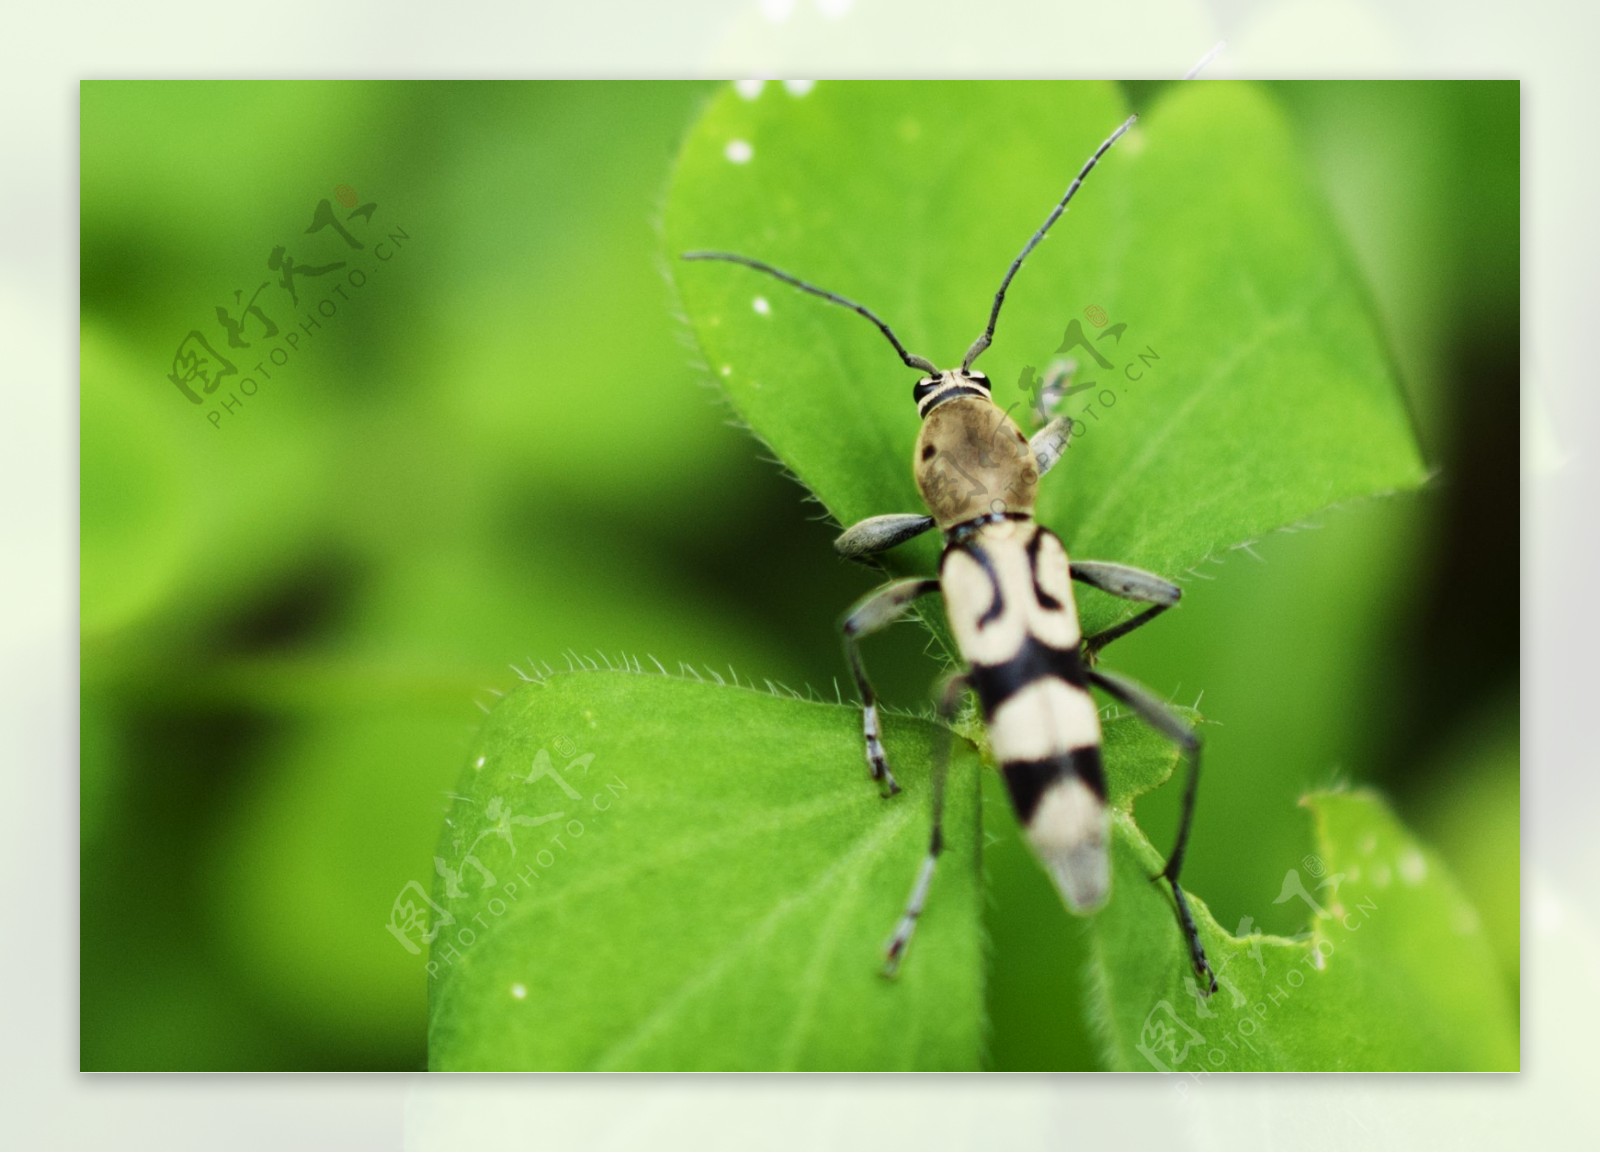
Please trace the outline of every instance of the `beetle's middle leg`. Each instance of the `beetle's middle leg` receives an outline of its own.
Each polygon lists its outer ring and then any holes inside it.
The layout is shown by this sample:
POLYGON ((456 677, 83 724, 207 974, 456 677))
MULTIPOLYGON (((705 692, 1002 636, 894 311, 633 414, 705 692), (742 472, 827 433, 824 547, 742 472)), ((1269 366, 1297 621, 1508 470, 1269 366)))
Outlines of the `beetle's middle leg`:
POLYGON ((876 697, 866 673, 860 654, 860 639, 888 626, 900 618, 914 600, 939 588, 939 581, 931 578, 909 578, 890 583, 870 593, 854 605, 841 624, 847 657, 862 701, 866 758, 873 780, 884 786, 886 796, 901 791, 889 769, 883 746, 876 697))
POLYGON ((897 971, 924 907, 938 857, 943 850, 942 825, 946 786, 954 732, 950 727, 963 693, 970 683, 966 674, 956 673, 947 678, 938 698, 938 715, 942 723, 933 763, 931 783, 932 824, 929 848, 916 877, 904 911, 886 947, 884 974, 893 977, 897 971))
POLYGON ((1152 607, 1121 623, 1087 638, 1084 642, 1087 658, 1092 662, 1100 650, 1113 641, 1148 623, 1179 602, 1182 594, 1180 587, 1152 573, 1130 566, 1108 562, 1074 560, 1069 562, 1072 579, 1125 599, 1149 603, 1152 607))

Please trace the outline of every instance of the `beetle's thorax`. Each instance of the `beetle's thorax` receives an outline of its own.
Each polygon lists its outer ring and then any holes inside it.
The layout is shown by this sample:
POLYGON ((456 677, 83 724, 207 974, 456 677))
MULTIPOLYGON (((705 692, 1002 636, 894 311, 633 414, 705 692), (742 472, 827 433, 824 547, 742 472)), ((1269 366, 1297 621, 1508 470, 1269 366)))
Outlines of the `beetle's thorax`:
POLYGON ((915 449, 914 470, 918 488, 939 529, 945 532, 972 521, 987 518, 1032 517, 1039 473, 1027 438, 1010 416, 989 398, 986 380, 981 375, 952 372, 923 382, 934 386, 919 400, 924 418, 915 449))

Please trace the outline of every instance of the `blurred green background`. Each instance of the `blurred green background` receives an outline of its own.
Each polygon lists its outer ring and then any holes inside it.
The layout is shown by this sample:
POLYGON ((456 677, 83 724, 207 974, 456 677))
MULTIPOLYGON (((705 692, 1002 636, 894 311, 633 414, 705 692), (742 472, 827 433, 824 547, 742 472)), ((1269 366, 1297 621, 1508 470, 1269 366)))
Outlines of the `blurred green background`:
MULTIPOLYGON (((710 87, 692 83, 85 82, 81 91, 81 1066, 86 1069, 415 1069, 425 1067, 426 972, 386 929, 392 901, 410 879, 429 885, 440 819, 482 709, 532 660, 565 667, 564 652, 645 654, 828 690, 844 671, 833 623, 875 575, 832 557, 831 530, 690 368, 654 227, 677 145, 710 87), (166 377, 191 329, 240 370, 195 406, 166 377), (235 350, 215 318, 219 304, 235 317, 263 282, 257 301, 281 337, 249 318, 235 350), (250 368, 326 298, 333 302, 282 364, 250 368), (295 308, 267 262, 281 245, 302 269, 295 308), (325 199, 362 250, 309 225, 325 199)), ((1376 785, 1445 853, 1480 904, 1512 991, 1518 986, 1518 654, 1519 91, 1515 82, 1275 84, 1365 275, 1439 476, 1426 492, 1326 512, 1301 532, 1276 534, 1190 585, 1182 609, 1117 646, 1113 664, 1216 721, 1186 879, 1226 924, 1297 930, 1278 885, 1310 847, 1302 791, 1338 780, 1376 785)), ((1094 1067, 1090 1033, 1073 1009, 1081 935, 990 804, 991 1065, 1009 1068, 1094 1067)), ((916 706, 937 673, 910 627, 874 643, 874 671, 890 702, 916 706)), ((1140 810, 1158 844, 1171 835, 1175 794, 1140 810)), ((1154 86, 1129 85, 1137 109, 1154 86)))

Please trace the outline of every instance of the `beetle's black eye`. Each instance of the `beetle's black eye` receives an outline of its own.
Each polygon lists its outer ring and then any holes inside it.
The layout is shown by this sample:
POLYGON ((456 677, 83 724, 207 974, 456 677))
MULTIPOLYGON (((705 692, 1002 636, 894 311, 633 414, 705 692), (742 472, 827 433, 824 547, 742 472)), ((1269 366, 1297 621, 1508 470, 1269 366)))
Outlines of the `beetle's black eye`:
POLYGON ((913 400, 920 405, 923 400, 932 393, 938 383, 936 379, 924 379, 913 386, 913 400))
POLYGON ((989 378, 982 372, 973 371, 968 374, 971 382, 976 385, 986 390, 991 390, 989 378))

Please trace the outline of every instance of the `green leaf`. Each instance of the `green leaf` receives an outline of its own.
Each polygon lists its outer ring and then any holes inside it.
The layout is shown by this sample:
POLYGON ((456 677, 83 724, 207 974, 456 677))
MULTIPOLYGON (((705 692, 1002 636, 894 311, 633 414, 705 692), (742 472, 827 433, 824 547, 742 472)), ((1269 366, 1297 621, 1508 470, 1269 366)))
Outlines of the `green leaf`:
POLYGON ((1261 1070, 1457 1071, 1518 1069, 1517 1029, 1494 953, 1479 916, 1437 855, 1414 838, 1376 795, 1365 792, 1317 792, 1303 799, 1314 821, 1314 851, 1287 865, 1278 903, 1292 903, 1308 916, 1308 931, 1295 939, 1254 933, 1241 924, 1239 937, 1223 931, 1200 899, 1189 895, 1220 989, 1203 1000, 1186 965, 1165 885, 1148 883, 1166 861, 1133 821, 1134 798, 1160 781, 1142 773, 1114 783, 1113 900, 1093 921, 1091 1006, 1113 1068, 1191 1073, 1261 1070))
MULTIPOLYGON (((1100 369, 1081 348, 1076 383, 1097 382, 1063 406, 1081 421, 1063 464, 1042 485, 1039 513, 1078 556, 1118 560, 1177 577, 1216 554, 1340 501, 1414 485, 1425 477, 1408 417, 1366 297, 1275 104, 1252 85, 1213 83, 1172 87, 1107 156, 1012 285, 985 368, 1000 405, 1028 408, 1018 384, 1030 369, 1042 375, 1075 320, 1112 367, 1100 369), (1092 305, 1106 311, 1104 330, 1085 317, 1092 305)), ((1112 84, 821 84, 802 97, 771 84, 753 101, 724 90, 693 129, 681 157, 665 215, 668 253, 717 248, 756 257, 874 308, 912 350, 949 366, 980 332, 1003 271, 1083 161, 1128 112, 1112 84)), ((922 508, 909 465, 918 420, 908 392, 916 377, 866 321, 742 267, 673 261, 673 275, 707 366, 741 416, 840 522, 922 508)), ((894 572, 932 572, 938 542, 924 538, 891 560, 894 572)), ((1126 609, 1086 597, 1085 627, 1096 629, 1126 609)))
POLYGON ((932 903, 896 981, 881 976, 882 945, 894 926, 928 842, 927 768, 936 730, 932 722, 888 716, 884 736, 906 792, 885 801, 866 777, 858 708, 659 676, 597 673, 559 676, 522 686, 496 707, 479 738, 438 852, 458 895, 442 880, 433 896, 449 915, 430 951, 430 1065, 437 1069, 962 1069, 979 1064, 982 1000, 977 863, 977 759, 968 744, 955 742, 947 820, 951 838, 933 886, 932 903))
MULTIPOLYGON (((857 709, 672 678, 614 673, 565 675, 525 685, 495 709, 474 751, 438 854, 449 876, 433 894, 444 915, 430 954, 430 1064, 437 1069, 839 1069, 978 1068, 984 1034, 978 888, 977 756, 956 738, 946 851, 914 946, 898 982, 878 976, 879 951, 926 844, 927 767, 936 730, 928 721, 890 717, 885 738, 907 793, 885 802, 862 780, 857 709)), ((1489 942, 1475 911, 1441 863, 1369 793, 1319 793, 1306 799, 1315 819, 1315 850, 1286 870, 1283 901, 1304 902, 1311 929, 1302 940, 1222 929, 1197 894, 1189 896, 1221 989, 1200 1001, 1166 885, 1150 883, 1165 859, 1133 822, 1134 799, 1167 782, 1177 759, 1169 743, 1132 717, 1106 721, 1105 747, 1114 811, 1112 900, 1087 922, 1091 1012, 1112 1068, 1169 1070, 1506 1069, 1517 1067, 1516 1028, 1489 942)), ((1033 949, 1056 957, 1041 976, 1065 981, 1056 925, 1043 925, 1033 949)), ((1014 963, 1016 947, 991 962, 1014 963)))

